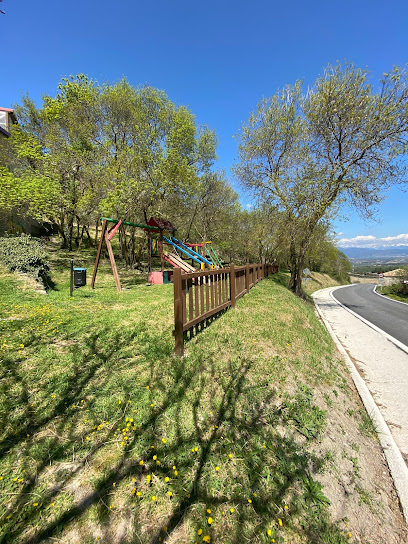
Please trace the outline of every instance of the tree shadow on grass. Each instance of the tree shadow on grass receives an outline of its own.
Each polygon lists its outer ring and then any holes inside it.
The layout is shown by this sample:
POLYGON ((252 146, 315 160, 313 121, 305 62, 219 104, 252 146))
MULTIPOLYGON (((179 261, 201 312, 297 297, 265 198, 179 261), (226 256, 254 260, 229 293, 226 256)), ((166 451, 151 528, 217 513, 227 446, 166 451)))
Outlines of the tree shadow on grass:
MULTIPOLYGON (((131 542, 151 544, 170 539, 177 542, 180 527, 187 518, 197 533, 200 528, 214 540, 219 534, 217 524, 223 508, 229 518, 229 541, 237 544, 245 540, 252 541, 260 531, 266 531, 265 520, 284 518, 283 501, 288 500, 296 488, 301 493, 299 483, 321 460, 307 450, 308 443, 296 434, 287 411, 267 376, 255 383, 250 376, 256 362, 235 357, 226 363, 227 367, 223 373, 217 356, 197 351, 190 357, 179 359, 172 356, 172 343, 163 337, 163 331, 146 331, 141 325, 130 330, 112 330, 107 326, 88 334, 81 345, 70 345, 71 366, 60 380, 50 375, 59 391, 56 397, 33 408, 29 386, 15 359, 6 359, 2 371, 7 380, 7 387, 19 393, 7 401, 6 412, 18 405, 21 412, 18 425, 8 426, 0 444, 0 456, 7 456, 11 449, 18 452, 15 460, 36 457, 36 469, 20 487, 13 486, 4 516, 1 543, 33 544, 52 540, 72 527, 79 524, 84 532, 81 542, 95 541, 95 527, 102 531, 101 543, 131 542), (138 354, 150 370, 148 383, 152 389, 161 393, 159 406, 153 404, 124 445, 119 447, 116 434, 128 412, 124 408, 112 424, 103 426, 90 445, 85 441, 89 432, 81 426, 81 398, 92 389, 109 392, 110 375, 121 362, 117 355, 125 344, 132 345, 141 333, 146 335, 138 345, 138 354), (90 466, 97 466, 103 456, 112 457, 78 496, 72 496, 65 506, 53 507, 90 466), (146 483, 147 473, 162 483, 168 477, 170 483, 162 488, 162 495, 171 489, 173 494, 164 513, 152 507, 152 493, 146 483), (128 490, 122 500, 122 515, 111 508, 113 489, 128 485, 144 490, 141 497, 128 490), (118 524, 118 515, 125 519, 126 531, 118 535, 112 528, 118 524), (163 441, 163 417, 172 429, 171 440, 163 441), (59 467, 57 481, 48 482, 52 465, 59 467), (208 525, 207 507, 216 512, 214 525, 208 525), (225 471, 223 481, 217 476, 216 463, 225 471), (88 527, 91 509, 94 516, 93 529, 88 527), (186 427, 186 411, 191 416, 192 426, 186 427)), ((150 392, 145 386, 130 407, 139 410, 150 392)), ((136 384, 130 381, 121 385, 130 398, 136 384)), ((96 400, 86 400, 88 412, 97 411, 96 400)), ((122 361, 124 373, 130 366, 122 361)))

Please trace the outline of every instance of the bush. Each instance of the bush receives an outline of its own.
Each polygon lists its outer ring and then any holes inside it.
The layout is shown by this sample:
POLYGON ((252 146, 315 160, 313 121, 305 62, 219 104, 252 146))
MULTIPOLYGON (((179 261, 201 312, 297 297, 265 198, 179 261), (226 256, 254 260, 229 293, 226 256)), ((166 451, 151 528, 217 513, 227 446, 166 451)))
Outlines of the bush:
POLYGON ((396 295, 402 298, 408 298, 408 284, 406 284, 402 282, 400 282, 387 287, 384 287, 381 292, 384 294, 396 295))
POLYGON ((49 266, 47 260, 47 256, 40 241, 24 234, 18 237, 12 236, 8 236, 0 239, 0 259, 7 267, 11 271, 16 271, 28 274, 36 279, 46 282, 49 270, 49 266))

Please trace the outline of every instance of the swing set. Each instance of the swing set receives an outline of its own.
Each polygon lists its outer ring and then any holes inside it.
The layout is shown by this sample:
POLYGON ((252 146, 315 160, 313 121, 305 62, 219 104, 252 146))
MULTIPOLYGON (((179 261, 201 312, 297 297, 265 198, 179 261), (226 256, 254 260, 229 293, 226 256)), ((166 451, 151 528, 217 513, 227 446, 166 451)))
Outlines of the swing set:
POLYGON ((113 274, 118 292, 122 290, 111 243, 112 239, 122 225, 144 229, 148 238, 148 261, 149 283, 170 283, 172 271, 164 272, 164 266, 165 260, 175 268, 181 268, 182 272, 191 272, 197 270, 184 260, 188 258, 202 269, 206 267, 217 268, 222 267, 222 263, 211 246, 211 242, 195 243, 182 243, 174 237, 176 230, 174 226, 168 221, 158 218, 151 217, 147 224, 129 222, 107 218, 102 218, 102 229, 95 262, 91 284, 91 288, 94 289, 96 277, 104 243, 106 244, 113 274), (152 272, 152 257, 160 257, 161 263, 161 272, 152 272), (173 252, 169 253, 164 251, 164 244, 172 248, 173 252), (109 229, 108 223, 114 223, 109 229))

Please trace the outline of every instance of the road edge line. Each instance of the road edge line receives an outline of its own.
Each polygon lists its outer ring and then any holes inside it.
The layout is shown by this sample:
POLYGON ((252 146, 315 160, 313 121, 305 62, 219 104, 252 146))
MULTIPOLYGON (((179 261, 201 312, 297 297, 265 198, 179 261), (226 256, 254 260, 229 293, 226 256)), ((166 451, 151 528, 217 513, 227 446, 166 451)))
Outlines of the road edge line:
POLYGON ((404 303, 406 302, 396 300, 389 297, 387 297, 387 296, 377 292, 377 289, 378 285, 375 285, 373 291, 373 292, 379 296, 380 296, 387 300, 390 300, 397 303, 404 304, 408 306, 408 303, 404 303))
MULTIPOLYGON (((404 518, 408 525, 408 468, 404 461, 401 453, 395 442, 390 430, 364 381, 360 375, 345 349, 334 332, 330 324, 325 318, 314 295, 325 290, 323 289, 312 294, 313 300, 318 313, 321 319, 344 359, 348 368, 356 388, 365 407, 367 413, 377 430, 377 435, 387 462, 400 502, 404 518)), ((329 293, 330 297, 337 303, 336 299, 331 296, 333 289, 329 293)), ((343 308, 345 307, 339 303, 343 308)))
POLYGON ((340 306, 377 332, 381 334, 391 342, 395 344, 401 350, 408 354, 408 346, 407 346, 375 325, 352 310, 343 304, 334 296, 333 291, 346 287, 351 287, 352 285, 343 286, 332 288, 332 291, 330 291, 330 297, 340 306))

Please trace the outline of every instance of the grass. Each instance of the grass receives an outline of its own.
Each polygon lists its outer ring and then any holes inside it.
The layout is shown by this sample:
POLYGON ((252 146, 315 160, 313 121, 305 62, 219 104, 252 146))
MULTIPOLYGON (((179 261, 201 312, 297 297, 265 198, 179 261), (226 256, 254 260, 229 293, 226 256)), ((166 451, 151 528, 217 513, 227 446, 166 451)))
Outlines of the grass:
MULTIPOLYGON (((102 264, 94 292, 85 286, 70 300, 68 269, 70 254, 52 251, 52 278, 56 287, 47 297, 22 288, 24 280, 1 270, 0 373, 0 542, 9 544, 59 540, 63 542, 222 542, 350 543, 345 529, 331 522, 326 497, 315 477, 327 463, 327 455, 316 453, 314 446, 325 429, 327 412, 318 405, 314 391, 323 386, 343 390, 345 382, 329 336, 318 321, 311 305, 293 296, 282 284, 283 274, 261 281, 236 307, 188 342, 184 359, 173 356, 172 285, 146 286, 146 276, 120 272, 125 289, 117 294, 108 265, 102 264)), ((82 253, 75 265, 90 265, 91 254, 82 253)))

